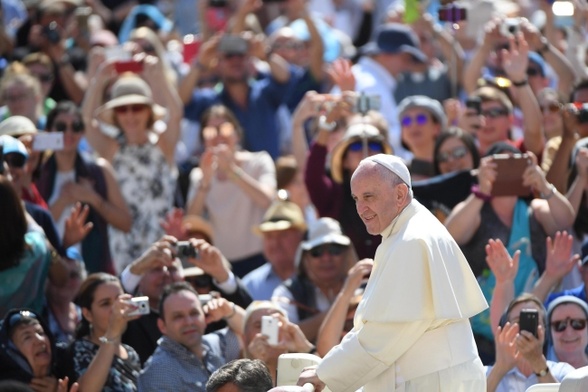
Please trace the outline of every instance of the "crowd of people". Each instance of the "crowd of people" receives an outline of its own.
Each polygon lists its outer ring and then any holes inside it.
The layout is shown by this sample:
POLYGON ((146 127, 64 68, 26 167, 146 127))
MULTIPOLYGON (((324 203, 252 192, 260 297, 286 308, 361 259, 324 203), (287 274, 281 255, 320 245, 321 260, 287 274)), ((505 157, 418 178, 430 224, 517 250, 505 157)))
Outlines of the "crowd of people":
MULTIPOLYGON (((286 352, 312 354, 324 359, 316 371, 305 372, 300 380, 333 390, 376 391, 393 383, 409 391, 436 373, 453 381, 472 373, 468 390, 523 391, 533 384, 559 382, 571 371, 588 365, 588 18, 588 4, 572 0, 573 16, 561 16, 549 2, 503 1, 303 0, 147 1, 125 0, 0 0, 0 390, 67 391, 178 391, 269 390, 277 385, 278 357, 286 352), (445 368, 418 359, 439 336, 447 337, 457 357, 445 368), (271 342, 261 327, 269 317, 278 325, 278 343, 271 342), (521 319, 528 311, 538 315, 536 329, 529 332, 521 319)), ((447 381, 445 389, 455 391, 462 387, 447 381)))

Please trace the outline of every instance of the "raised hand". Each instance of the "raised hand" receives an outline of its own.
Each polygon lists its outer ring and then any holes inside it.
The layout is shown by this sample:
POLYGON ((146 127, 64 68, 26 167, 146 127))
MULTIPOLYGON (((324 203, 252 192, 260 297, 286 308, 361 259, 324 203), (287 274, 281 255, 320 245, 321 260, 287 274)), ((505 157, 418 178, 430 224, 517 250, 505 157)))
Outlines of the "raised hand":
POLYGON ((496 278, 496 282, 503 282, 514 281, 514 280, 518 271, 520 253, 518 249, 512 258, 511 257, 506 248, 500 239, 494 240, 495 239, 490 239, 485 247, 486 253, 486 261, 496 278))
POLYGON ((546 243, 546 248, 547 252, 546 259, 545 274, 551 277, 555 280, 560 280, 571 271, 581 258, 578 254, 571 255, 574 237, 565 231, 561 232, 557 231, 553 239, 547 236, 546 243))

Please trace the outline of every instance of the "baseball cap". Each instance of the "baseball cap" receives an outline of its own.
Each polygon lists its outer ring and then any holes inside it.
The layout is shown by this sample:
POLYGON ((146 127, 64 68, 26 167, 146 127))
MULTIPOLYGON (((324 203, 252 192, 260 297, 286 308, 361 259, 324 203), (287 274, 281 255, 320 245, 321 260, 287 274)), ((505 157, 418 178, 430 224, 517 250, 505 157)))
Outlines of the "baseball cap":
POLYGON ((350 238, 343 234, 339 222, 334 219, 327 217, 323 217, 314 222, 309 228, 308 239, 302 242, 301 246, 303 250, 309 250, 319 245, 333 243, 345 246, 347 246, 351 244, 350 238))
POLYGON ((5 155, 13 153, 17 153, 23 155, 27 160, 29 156, 26 148, 23 143, 19 140, 11 136, 7 135, 2 135, 0 138, 0 142, 3 146, 3 154, 5 155))
POLYGON ((375 40, 369 42, 361 48, 361 54, 366 55, 370 55, 382 53, 389 53, 393 54, 400 53, 410 53, 414 59, 421 62, 426 62, 427 56, 420 50, 418 38, 412 29, 408 26, 397 23, 390 23, 381 26, 376 32, 375 40))
POLYGON ((427 96, 421 95, 414 95, 404 98, 399 104, 397 110, 400 116, 406 111, 413 108, 422 108, 426 110, 431 113, 438 123, 441 124, 443 128, 447 126, 447 118, 445 114, 444 110, 440 102, 427 96))

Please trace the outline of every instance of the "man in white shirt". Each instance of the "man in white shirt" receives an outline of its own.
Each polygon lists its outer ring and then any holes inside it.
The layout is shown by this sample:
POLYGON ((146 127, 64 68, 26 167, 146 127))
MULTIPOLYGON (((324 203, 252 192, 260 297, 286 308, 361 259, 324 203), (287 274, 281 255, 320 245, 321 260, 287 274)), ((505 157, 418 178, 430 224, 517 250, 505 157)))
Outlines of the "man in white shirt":
POLYGON ((381 391, 401 391, 474 392, 487 390, 483 366, 478 354, 470 324, 468 319, 488 306, 469 266, 459 247, 441 223, 424 207, 412 198, 411 179, 407 168, 400 158, 391 155, 379 154, 364 159, 352 176, 351 189, 357 210, 369 233, 382 235, 382 242, 376 252, 374 266, 354 319, 354 328, 323 359, 319 367, 306 369, 300 376, 298 384, 313 383, 319 392, 326 384, 332 392, 355 391, 363 385, 364 392, 381 391))
POLYGON ((389 129, 389 140, 393 147, 396 155, 407 159, 411 154, 401 146, 401 133, 396 104, 393 94, 396 87, 396 79, 398 75, 409 70, 414 61, 426 62, 426 55, 420 50, 418 38, 409 26, 395 23, 382 25, 377 32, 374 40, 368 43, 361 48, 362 55, 357 64, 352 67, 352 72, 356 79, 355 91, 369 95, 375 95, 380 97, 381 103, 380 111, 387 120, 389 129))

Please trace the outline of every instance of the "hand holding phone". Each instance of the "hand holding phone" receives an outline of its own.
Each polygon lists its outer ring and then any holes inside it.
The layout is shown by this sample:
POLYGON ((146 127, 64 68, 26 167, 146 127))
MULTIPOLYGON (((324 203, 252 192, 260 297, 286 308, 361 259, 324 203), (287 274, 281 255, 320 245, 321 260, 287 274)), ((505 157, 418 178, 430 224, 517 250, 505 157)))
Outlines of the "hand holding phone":
POLYGON ((55 151, 59 151, 63 150, 64 144, 64 134, 61 132, 41 132, 34 135, 32 149, 35 151, 43 151, 48 150, 55 151))
POLYGON ((279 327, 279 320, 272 316, 262 316, 262 325, 261 330, 261 334, 268 337, 268 344, 275 347, 278 343, 279 327))
POLYGON ((533 334, 538 339, 538 334, 539 314, 538 310, 534 309, 522 309, 519 316, 519 331, 527 331, 533 334))

